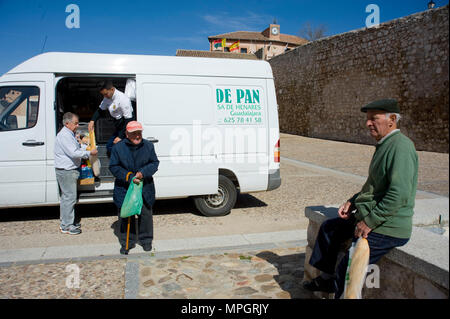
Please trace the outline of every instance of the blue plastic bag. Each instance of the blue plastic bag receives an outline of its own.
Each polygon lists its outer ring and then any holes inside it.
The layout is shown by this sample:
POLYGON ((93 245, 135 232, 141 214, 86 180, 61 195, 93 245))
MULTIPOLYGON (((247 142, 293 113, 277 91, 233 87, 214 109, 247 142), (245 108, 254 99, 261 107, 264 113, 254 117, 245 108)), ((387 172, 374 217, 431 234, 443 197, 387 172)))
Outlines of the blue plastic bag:
POLYGON ((129 186, 122 206, 120 212, 120 218, 124 218, 135 215, 140 215, 143 204, 142 192, 143 182, 141 182, 137 185, 132 181, 129 186))

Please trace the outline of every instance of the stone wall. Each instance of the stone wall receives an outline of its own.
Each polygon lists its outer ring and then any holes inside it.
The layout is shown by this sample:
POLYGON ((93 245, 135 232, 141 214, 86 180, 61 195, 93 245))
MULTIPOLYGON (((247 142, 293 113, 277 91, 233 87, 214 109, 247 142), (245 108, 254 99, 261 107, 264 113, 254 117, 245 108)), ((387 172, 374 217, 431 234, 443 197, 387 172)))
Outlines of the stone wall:
POLYGON ((430 10, 381 24, 378 28, 366 28, 349 32, 309 43, 270 60, 274 75, 279 108, 280 128, 281 132, 319 138, 367 144, 374 144, 365 126, 365 114, 360 112, 361 106, 379 98, 396 98, 399 102, 403 117, 399 124, 402 131, 413 140, 418 150, 422 150, 449 153, 449 62, 448 56, 449 40, 448 6, 430 10))
MULTIPOLYGON (((448 201, 443 199, 434 199, 432 204, 429 200, 419 200, 429 204, 429 207, 421 204, 417 205, 413 219, 413 230, 410 240, 406 245, 394 248, 377 262, 378 273, 370 271, 371 278, 369 278, 370 286, 364 285, 362 292, 363 299, 449 299, 449 246, 448 237, 429 231, 429 226, 437 226, 436 216, 441 216, 441 222, 448 224, 449 218, 448 201)), ((303 281, 309 281, 319 275, 320 271, 309 264, 321 224, 328 219, 337 217, 338 208, 334 205, 312 206, 305 208, 305 217, 309 220, 307 232, 307 246, 305 252, 304 275, 303 281)), ((334 294, 315 292, 316 296, 320 298, 334 298, 334 294)), ((338 258, 338 262, 351 243, 347 242, 341 246, 341 252, 338 258)))

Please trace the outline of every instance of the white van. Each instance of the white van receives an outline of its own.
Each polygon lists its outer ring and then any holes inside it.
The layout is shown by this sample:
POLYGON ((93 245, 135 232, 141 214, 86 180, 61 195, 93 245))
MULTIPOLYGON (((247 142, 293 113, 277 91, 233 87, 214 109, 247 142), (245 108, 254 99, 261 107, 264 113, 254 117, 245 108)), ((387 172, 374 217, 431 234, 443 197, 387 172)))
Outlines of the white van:
MULTIPOLYGON (((232 59, 105 54, 59 53, 38 54, 0 77, 0 208, 48 205, 59 205, 59 195, 54 166, 54 143, 56 135, 62 127, 62 115, 69 111, 78 114, 81 122, 88 122, 102 100, 96 84, 103 79, 112 80, 115 87, 131 97, 136 119, 144 125, 143 137, 153 141, 161 165, 154 177, 157 199, 192 197, 200 212, 208 216, 226 215, 234 206, 238 192, 243 193, 273 190, 280 186, 279 124, 274 83, 270 65, 264 61, 232 59)), ((95 128, 102 168, 94 185, 79 186, 79 203, 92 203, 111 202, 114 180, 108 168, 108 159, 105 153, 105 145, 113 130, 112 119, 104 117, 97 121, 95 128)))

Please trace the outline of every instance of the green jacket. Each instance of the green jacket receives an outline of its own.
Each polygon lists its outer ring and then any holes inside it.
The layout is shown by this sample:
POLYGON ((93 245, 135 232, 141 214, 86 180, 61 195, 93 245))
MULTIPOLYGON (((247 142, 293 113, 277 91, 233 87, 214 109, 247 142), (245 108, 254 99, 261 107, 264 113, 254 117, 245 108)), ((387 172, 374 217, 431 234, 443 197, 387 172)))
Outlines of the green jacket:
POLYGON ((360 193, 356 194, 351 200, 354 205, 357 209, 355 216, 358 221, 364 220, 367 225, 374 232, 398 238, 410 238, 412 229, 412 218, 414 211, 415 199, 418 175, 418 157, 413 142, 399 131, 397 131, 388 136, 382 143, 376 145, 376 149, 371 161, 369 169, 369 175, 360 193))

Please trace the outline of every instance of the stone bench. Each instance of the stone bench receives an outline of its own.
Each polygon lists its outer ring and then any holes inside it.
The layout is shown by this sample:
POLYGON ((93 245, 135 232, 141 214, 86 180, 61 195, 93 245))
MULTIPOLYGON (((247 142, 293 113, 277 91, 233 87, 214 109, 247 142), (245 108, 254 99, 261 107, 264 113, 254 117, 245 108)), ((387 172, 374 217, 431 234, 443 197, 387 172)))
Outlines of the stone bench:
MULTIPOLYGON (((415 212, 413 218, 413 229, 410 241, 404 246, 393 249, 377 263, 380 271, 379 288, 371 288, 363 287, 362 298, 393 299, 437 299, 449 297, 449 240, 448 235, 449 205, 448 198, 438 198, 436 199, 428 199, 416 200, 415 212), (439 234, 434 230, 447 229, 447 234, 439 234)), ((305 208, 305 215, 309 220, 307 235, 307 242, 304 271, 304 281, 308 281, 319 275, 320 271, 308 264, 320 226, 326 219, 338 217, 338 204, 329 206, 311 206, 305 208)), ((316 296, 323 298, 330 298, 334 296, 323 293, 316 293, 316 296)))

